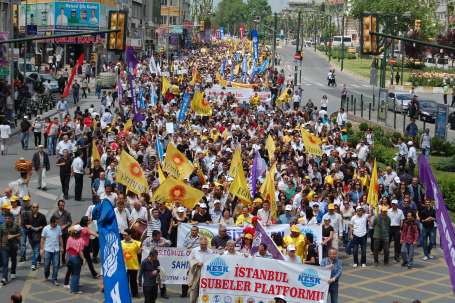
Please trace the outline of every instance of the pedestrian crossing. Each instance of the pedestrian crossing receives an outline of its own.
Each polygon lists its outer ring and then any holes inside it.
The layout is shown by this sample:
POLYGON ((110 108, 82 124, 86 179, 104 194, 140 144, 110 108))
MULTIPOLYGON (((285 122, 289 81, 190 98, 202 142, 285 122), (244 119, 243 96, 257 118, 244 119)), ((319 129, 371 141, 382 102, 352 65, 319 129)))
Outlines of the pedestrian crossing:
MULTIPOLYGON (((310 81, 304 79, 302 85, 304 86, 308 86, 308 87, 312 86, 325 87, 329 88, 325 82, 324 83, 320 82, 310 81)), ((357 84, 353 83, 351 84, 347 84, 348 91, 350 88, 361 89, 371 89, 372 87, 371 85, 365 84, 357 84)), ((342 86, 337 86, 340 87, 342 86)))

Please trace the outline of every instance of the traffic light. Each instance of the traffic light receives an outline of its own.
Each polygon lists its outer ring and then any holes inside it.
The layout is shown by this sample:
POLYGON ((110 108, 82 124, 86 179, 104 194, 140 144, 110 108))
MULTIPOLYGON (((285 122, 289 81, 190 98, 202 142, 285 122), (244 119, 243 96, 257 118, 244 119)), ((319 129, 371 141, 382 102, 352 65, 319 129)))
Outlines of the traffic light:
POLYGON ((361 42, 360 40, 361 46, 361 50, 362 54, 373 54, 373 55, 378 53, 378 46, 377 35, 370 34, 370 32, 378 32, 378 19, 377 15, 363 15, 361 21, 361 42))
POLYGON ((414 28, 416 32, 419 32, 421 28, 421 21, 420 19, 416 19, 415 22, 414 28))
POLYGON ((119 32, 109 33, 108 38, 107 49, 115 51, 124 51, 125 47, 126 41, 127 12, 121 11, 110 11, 109 14, 108 25, 109 23, 109 30, 117 29, 121 30, 119 32))

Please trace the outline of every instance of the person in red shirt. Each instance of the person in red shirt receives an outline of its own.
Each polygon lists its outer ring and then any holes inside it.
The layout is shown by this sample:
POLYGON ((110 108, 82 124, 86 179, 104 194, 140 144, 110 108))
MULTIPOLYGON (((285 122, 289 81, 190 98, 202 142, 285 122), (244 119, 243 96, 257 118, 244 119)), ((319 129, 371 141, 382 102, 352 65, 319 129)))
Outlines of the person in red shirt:
POLYGON ((67 272, 65 277, 64 288, 70 288, 71 293, 79 294, 82 293, 79 289, 80 274, 84 256, 83 252, 84 246, 84 241, 81 237, 81 232, 83 228, 78 224, 70 228, 69 237, 67 243, 66 251, 68 255, 67 272), (71 275, 71 282, 69 286, 69 279, 71 275))
POLYGON ((415 217, 413 212, 407 212, 406 216, 406 220, 404 220, 401 229, 401 237, 400 242, 402 246, 401 251, 403 261, 402 266, 406 266, 409 268, 411 268, 413 264, 414 252, 415 246, 419 237, 419 229, 416 223, 415 217))

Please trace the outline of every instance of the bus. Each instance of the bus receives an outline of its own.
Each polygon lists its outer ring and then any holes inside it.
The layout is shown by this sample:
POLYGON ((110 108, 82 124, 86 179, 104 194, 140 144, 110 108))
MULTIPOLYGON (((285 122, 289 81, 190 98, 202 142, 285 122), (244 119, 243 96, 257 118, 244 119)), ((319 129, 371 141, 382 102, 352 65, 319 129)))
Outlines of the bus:
MULTIPOLYGON (((342 36, 333 36, 332 39, 332 46, 341 46, 342 42, 342 36)), ((343 36, 344 44, 347 48, 347 46, 352 46, 352 37, 350 36, 343 36)))

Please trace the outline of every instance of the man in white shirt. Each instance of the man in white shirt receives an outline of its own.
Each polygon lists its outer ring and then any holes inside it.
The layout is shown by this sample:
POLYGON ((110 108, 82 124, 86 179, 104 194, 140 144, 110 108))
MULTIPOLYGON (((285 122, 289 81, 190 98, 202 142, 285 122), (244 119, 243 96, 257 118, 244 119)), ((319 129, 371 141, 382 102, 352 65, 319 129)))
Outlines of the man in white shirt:
POLYGON ((399 262, 399 258, 401 249, 400 239, 401 241, 401 226, 404 219, 404 215, 402 210, 398 208, 398 200, 393 199, 391 203, 392 207, 388 209, 388 214, 387 214, 391 221, 390 228, 390 239, 389 243, 393 241, 394 243, 394 258, 396 262, 399 262))
POLYGON ((345 112, 343 107, 341 107, 337 115, 337 125, 341 128, 343 128, 345 125, 347 121, 347 114, 345 112))
POLYGON ((83 186, 84 165, 84 164, 79 152, 75 152, 75 157, 71 164, 72 174, 74 176, 75 182, 75 200, 77 201, 81 201, 81 198, 83 186))
POLYGON ((147 211, 146 207, 142 206, 140 202, 139 201, 135 201, 131 210, 131 219, 134 221, 139 219, 144 221, 147 222, 147 211))
POLYGON ((268 225, 272 224, 272 215, 270 209, 270 202, 268 201, 264 201, 262 204, 262 208, 258 210, 257 215, 257 216, 261 218, 261 223, 264 225, 268 225))
POLYGON ((117 206, 114 210, 116 217, 118 228, 120 233, 123 234, 125 230, 129 227, 129 224, 131 219, 131 215, 129 211, 125 206, 125 200, 120 198, 117 202, 117 206))
POLYGON ((387 190, 388 188, 393 181, 394 183, 394 179, 397 175, 396 172, 393 171, 391 166, 387 166, 386 169, 386 171, 384 175, 384 185, 387 190))
POLYGON ((417 162, 417 153, 416 149, 413 144, 413 141, 409 141, 408 144, 409 148, 408 149, 408 173, 412 176, 414 176, 414 172, 415 166, 417 162))
POLYGON ((9 124, 8 125, 6 121, 2 121, 0 124, 0 145, 1 155, 7 155, 8 140, 11 134, 11 128, 9 124))
POLYGON ((70 141, 69 140, 68 135, 64 135, 62 140, 59 142, 58 143, 56 147, 56 152, 61 156, 63 156, 63 152, 66 148, 68 151, 72 151, 73 149, 73 143, 70 141))
POLYGON ((349 232, 349 237, 352 241, 353 249, 353 256, 354 262, 353 267, 355 268, 359 266, 358 257, 358 250, 360 244, 361 252, 361 263, 362 267, 366 267, 366 255, 367 233, 367 224, 368 216, 364 214, 364 210, 362 207, 358 207, 356 211, 356 215, 351 218, 349 232))
POLYGON ((199 246, 192 249, 189 257, 190 267, 188 274, 189 274, 188 279, 188 284, 190 292, 190 302, 192 303, 196 302, 199 295, 199 287, 200 273, 201 269, 205 262, 210 259, 212 252, 208 247, 208 239, 205 237, 201 237, 199 241, 199 246))

